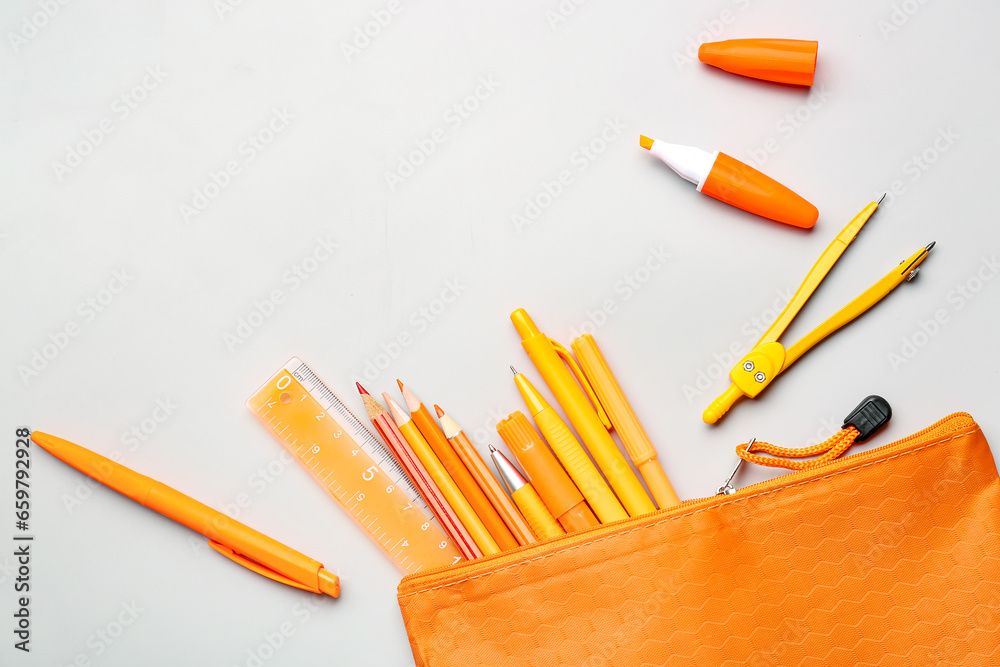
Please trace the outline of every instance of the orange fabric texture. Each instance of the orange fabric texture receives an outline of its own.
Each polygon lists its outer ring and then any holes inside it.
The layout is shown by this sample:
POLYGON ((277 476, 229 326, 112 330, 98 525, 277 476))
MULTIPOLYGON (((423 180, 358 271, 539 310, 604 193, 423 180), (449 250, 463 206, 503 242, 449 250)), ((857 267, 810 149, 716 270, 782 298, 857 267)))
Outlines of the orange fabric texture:
POLYGON ((397 595, 418 667, 531 666, 579 667, 661 665, 839 666, 936 665, 994 666, 1000 664, 1000 483, 992 454, 977 424, 966 414, 955 414, 904 440, 743 489, 730 496, 716 496, 520 548, 513 551, 403 579, 397 595))

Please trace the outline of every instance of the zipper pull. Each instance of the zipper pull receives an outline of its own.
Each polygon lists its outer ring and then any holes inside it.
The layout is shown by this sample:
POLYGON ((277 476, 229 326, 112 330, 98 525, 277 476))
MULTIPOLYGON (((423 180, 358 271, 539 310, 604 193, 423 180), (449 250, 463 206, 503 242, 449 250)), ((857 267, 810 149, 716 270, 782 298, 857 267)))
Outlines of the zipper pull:
POLYGON ((844 420, 843 427, 853 426, 860 432, 854 442, 863 442, 888 422, 892 414, 891 407, 885 399, 876 395, 867 396, 844 420))
MULTIPOLYGON (((739 470, 743 462, 743 458, 739 458, 731 473, 723 485, 717 489, 716 495, 731 495, 737 492, 737 489, 733 486, 732 482, 739 470)), ((755 441, 755 437, 749 444, 748 446, 753 444, 755 441)))

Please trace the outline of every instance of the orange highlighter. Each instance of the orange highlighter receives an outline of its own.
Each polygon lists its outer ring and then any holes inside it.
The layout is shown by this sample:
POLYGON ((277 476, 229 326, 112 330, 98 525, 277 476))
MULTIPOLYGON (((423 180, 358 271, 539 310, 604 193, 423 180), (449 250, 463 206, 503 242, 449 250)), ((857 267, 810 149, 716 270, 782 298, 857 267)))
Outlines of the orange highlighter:
POLYGON ((699 148, 668 143, 640 135, 640 146, 662 161, 680 176, 696 185, 697 191, 759 216, 801 228, 812 228, 818 218, 818 211, 815 206, 785 186, 750 166, 730 156, 720 152, 710 153, 699 148))
POLYGON ((516 411, 497 424, 497 431, 528 476, 544 503, 565 530, 571 532, 595 526, 600 523, 579 490, 553 455, 551 451, 528 421, 523 413, 516 411))
POLYGON ((34 442, 60 460, 104 485, 161 514, 209 538, 209 545, 219 553, 257 573, 286 585, 312 592, 338 597, 340 590, 339 578, 325 569, 322 564, 181 493, 166 485, 138 473, 94 452, 58 437, 36 431, 30 436, 34 442))
POLYGON ((489 448, 500 477, 513 499, 520 509, 532 530, 539 540, 543 540, 563 535, 567 533, 554 518, 530 483, 525 479, 502 453, 490 444, 489 448))

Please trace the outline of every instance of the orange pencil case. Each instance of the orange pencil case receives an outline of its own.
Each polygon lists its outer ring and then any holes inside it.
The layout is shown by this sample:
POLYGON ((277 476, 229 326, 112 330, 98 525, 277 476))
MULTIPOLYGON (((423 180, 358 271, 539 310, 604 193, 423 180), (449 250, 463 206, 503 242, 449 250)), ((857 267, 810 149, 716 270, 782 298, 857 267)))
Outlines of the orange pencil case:
POLYGON ((1000 481, 991 451, 978 425, 965 413, 956 413, 903 440, 719 496, 685 502, 677 507, 563 536, 478 560, 406 577, 398 587, 398 600, 418 667, 531 666, 587 667, 657 665, 783 666, 870 665, 1000 665, 1000 481))

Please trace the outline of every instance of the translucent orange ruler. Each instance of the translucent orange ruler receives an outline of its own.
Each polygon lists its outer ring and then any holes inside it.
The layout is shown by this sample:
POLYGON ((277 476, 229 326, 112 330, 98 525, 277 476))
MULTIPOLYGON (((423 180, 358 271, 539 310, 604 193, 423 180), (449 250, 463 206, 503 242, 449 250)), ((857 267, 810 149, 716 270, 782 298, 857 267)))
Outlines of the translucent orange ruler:
POLYGON ((405 574, 456 563, 463 558, 392 454, 345 406, 299 358, 293 358, 246 402, 247 407, 280 442, 343 507, 405 574))

